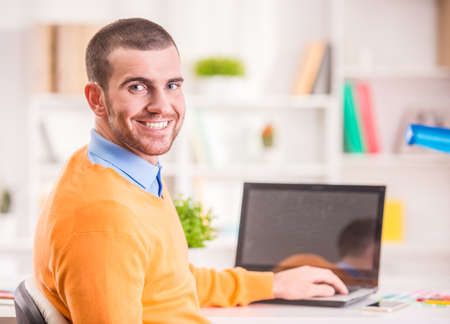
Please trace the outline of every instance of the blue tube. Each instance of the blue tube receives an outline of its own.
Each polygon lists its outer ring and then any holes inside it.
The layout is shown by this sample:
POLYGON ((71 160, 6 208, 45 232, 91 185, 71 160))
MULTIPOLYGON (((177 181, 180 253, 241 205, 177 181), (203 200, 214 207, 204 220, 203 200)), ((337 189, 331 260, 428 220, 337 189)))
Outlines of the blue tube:
POLYGON ((406 140, 408 145, 418 145, 444 152, 450 154, 450 129, 446 128, 437 127, 433 127, 416 124, 411 124, 408 128, 406 134, 406 140))

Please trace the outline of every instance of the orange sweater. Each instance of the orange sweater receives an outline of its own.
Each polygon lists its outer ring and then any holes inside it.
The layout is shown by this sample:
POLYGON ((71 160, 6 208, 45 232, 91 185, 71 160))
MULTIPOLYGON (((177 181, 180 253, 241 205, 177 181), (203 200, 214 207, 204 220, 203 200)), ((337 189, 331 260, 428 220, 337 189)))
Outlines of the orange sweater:
POLYGON ((111 169, 91 163, 87 157, 87 149, 83 148, 75 153, 69 161, 42 211, 36 230, 34 250, 34 275, 41 290, 58 310, 73 323, 122 323, 208 323, 199 313, 199 306, 225 306, 244 305, 256 300, 272 298, 273 273, 248 272, 240 267, 219 272, 211 269, 196 268, 189 265, 186 240, 175 209, 167 191, 163 190, 163 197, 159 198, 148 193, 128 181, 111 169))

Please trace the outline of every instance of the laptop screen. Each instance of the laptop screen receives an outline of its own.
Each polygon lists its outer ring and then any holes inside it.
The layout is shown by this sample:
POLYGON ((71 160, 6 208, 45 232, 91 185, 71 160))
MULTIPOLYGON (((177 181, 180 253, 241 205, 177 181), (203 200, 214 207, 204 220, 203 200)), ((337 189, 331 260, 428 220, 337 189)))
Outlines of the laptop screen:
POLYGON ((348 284, 355 285, 375 286, 377 284, 380 252, 381 231, 385 186, 323 185, 245 183, 244 190, 236 265, 252 270, 271 270, 275 272, 303 265, 308 265, 331 269, 348 284))

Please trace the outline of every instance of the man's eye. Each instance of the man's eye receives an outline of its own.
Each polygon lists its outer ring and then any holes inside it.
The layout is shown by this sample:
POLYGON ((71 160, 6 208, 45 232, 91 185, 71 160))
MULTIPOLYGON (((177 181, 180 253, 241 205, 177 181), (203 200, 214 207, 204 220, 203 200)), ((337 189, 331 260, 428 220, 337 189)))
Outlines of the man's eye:
POLYGON ((135 91, 139 91, 137 92, 143 91, 145 90, 145 86, 141 84, 134 84, 130 86, 130 90, 135 91))
POLYGON ((179 85, 175 83, 170 83, 169 85, 168 83, 168 88, 172 90, 175 90, 179 88, 179 85))

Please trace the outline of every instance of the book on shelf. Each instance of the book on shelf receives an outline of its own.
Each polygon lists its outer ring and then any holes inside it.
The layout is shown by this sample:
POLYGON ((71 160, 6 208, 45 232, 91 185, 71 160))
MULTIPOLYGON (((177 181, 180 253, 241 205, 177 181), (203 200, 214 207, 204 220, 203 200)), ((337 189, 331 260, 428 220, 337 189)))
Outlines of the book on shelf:
POLYGON ((83 93, 83 88, 87 80, 84 57, 86 48, 90 39, 100 27, 95 25, 62 24, 58 25, 51 24, 45 25, 41 24, 34 27, 36 54, 33 62, 34 67, 35 90, 39 92, 53 92, 69 94, 78 94, 83 93))
POLYGON ((88 42, 98 29, 98 26, 82 25, 57 25, 56 57, 57 73, 56 78, 57 92, 62 93, 83 93, 84 86, 87 81, 85 66, 85 53, 88 42))
POLYGON ((365 153, 365 146, 363 137, 362 133, 358 110, 356 106, 355 99, 354 88, 352 83, 346 82, 344 85, 344 151, 348 153, 365 153))
POLYGON ((310 42, 305 48, 304 54, 301 60, 299 69, 291 92, 295 95, 305 95, 313 93, 314 87, 318 91, 321 87, 326 89, 328 81, 326 80, 327 76, 327 62, 323 59, 327 57, 329 61, 331 57, 329 54, 331 48, 324 42, 310 42), (324 76, 325 80, 317 80, 321 71, 324 76))
POLYGON ((331 46, 327 44, 325 50, 323 58, 316 78, 313 86, 312 93, 317 94, 331 94, 331 85, 332 63, 332 57, 331 46))
POLYGON ((43 155, 41 160, 42 160, 48 163, 56 163, 60 162, 58 155, 55 151, 53 144, 48 132, 45 122, 41 119, 39 122, 39 130, 43 148, 43 155))
POLYGON ((33 52, 34 54, 32 60, 33 77, 34 81, 33 84, 35 92, 56 92, 56 61, 54 58, 56 51, 56 32, 57 28, 56 25, 51 25, 36 24, 33 29, 33 39, 35 40, 33 44, 33 52))
POLYGON ((356 92, 356 104, 359 113, 361 124, 360 128, 363 135, 362 137, 365 139, 366 149, 367 153, 371 153, 372 154, 380 152, 379 138, 375 122, 375 119, 373 105, 370 88, 368 84, 364 82, 358 82, 355 84, 356 92))
POLYGON ((437 0, 437 13, 438 23, 437 30, 438 34, 437 49, 437 61, 439 65, 443 66, 450 67, 450 0, 437 0))
POLYGON ((211 152, 209 145, 208 140, 205 123, 202 111, 194 111, 192 115, 193 115, 193 121, 192 126, 189 133, 189 139, 191 146, 193 154, 193 159, 195 163, 202 165, 207 165, 212 163, 211 152))

